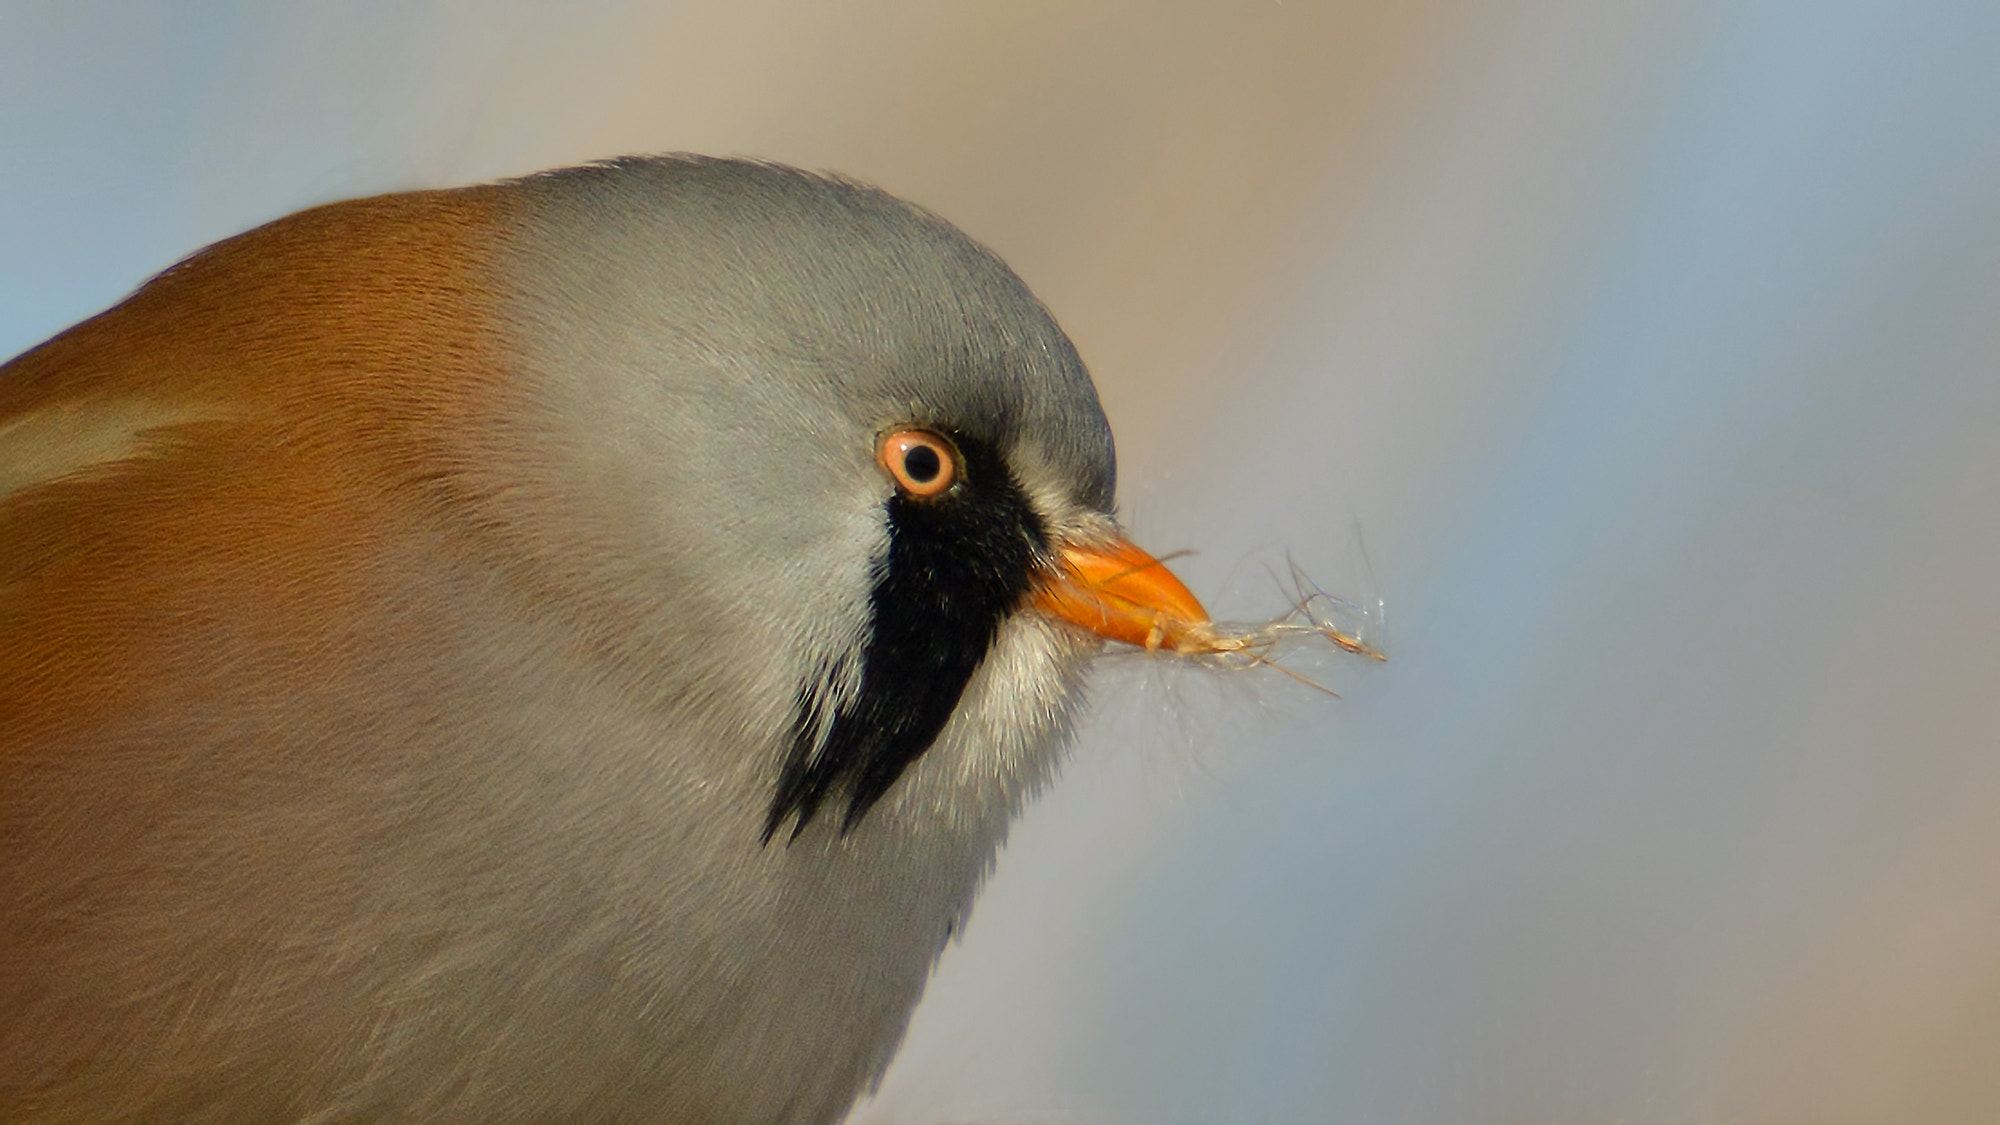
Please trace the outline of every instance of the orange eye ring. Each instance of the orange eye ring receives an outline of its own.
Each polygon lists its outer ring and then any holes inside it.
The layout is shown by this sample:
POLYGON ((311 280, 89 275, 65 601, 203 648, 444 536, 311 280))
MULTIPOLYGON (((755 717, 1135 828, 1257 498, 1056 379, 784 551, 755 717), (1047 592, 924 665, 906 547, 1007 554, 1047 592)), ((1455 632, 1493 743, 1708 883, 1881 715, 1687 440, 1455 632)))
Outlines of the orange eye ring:
POLYGON ((959 475, 959 454, 947 439, 927 431, 910 429, 894 431, 884 436, 878 448, 878 461, 903 493, 914 498, 925 499, 941 495, 955 484, 959 475))

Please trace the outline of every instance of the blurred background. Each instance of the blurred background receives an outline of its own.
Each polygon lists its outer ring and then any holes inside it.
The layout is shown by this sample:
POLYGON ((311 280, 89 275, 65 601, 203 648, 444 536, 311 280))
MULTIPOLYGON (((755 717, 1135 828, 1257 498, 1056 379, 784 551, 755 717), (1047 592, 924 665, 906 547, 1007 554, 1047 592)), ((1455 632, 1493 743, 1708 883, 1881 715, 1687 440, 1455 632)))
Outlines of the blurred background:
POLYGON ((896 1066, 855 1122, 1943 1122, 2000 1120, 2000 261, 2000 7, 1985 0, 1509 0, 1211 0, 821 0, 708 2, 0 0, 0 354, 12 354, 107 304, 196 247, 303 206, 355 194, 462 183, 619 153, 674 150, 753 155, 867 178, 942 213, 1005 256, 1054 310, 1091 364, 1119 439, 1122 509, 1136 539, 1156 551, 1199 549, 1175 565, 1215 609, 1243 618, 1279 612, 1286 552, 1333 591, 1387 601, 1391 664, 1325 663, 1338 702, 1284 681, 1108 661, 1067 777, 1020 824, 962 944, 947 953, 896 1066))

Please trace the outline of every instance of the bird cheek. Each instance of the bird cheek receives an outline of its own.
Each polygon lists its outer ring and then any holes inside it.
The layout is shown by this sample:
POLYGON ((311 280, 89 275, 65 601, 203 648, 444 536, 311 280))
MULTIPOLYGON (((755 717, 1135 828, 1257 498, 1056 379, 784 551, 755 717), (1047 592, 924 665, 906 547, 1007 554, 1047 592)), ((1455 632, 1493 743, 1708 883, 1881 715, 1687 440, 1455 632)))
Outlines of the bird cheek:
POLYGON ((1031 604, 1042 612, 1106 638, 1151 650, 1184 651, 1191 641, 1207 634, 1211 619, 1198 600, 1162 563, 1121 537, 1106 541, 1062 545, 1058 557, 1039 572, 1031 604))

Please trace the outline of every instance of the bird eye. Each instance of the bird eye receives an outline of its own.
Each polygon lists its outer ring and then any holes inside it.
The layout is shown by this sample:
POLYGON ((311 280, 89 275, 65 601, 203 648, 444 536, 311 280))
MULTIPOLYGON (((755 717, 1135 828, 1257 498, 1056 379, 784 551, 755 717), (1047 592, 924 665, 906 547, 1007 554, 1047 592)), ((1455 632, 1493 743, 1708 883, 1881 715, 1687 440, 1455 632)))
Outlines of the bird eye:
POLYGON ((935 434, 919 430, 899 430, 885 436, 879 448, 878 459, 899 488, 908 495, 918 498, 934 497, 945 492, 955 483, 958 473, 957 452, 947 440, 935 434))

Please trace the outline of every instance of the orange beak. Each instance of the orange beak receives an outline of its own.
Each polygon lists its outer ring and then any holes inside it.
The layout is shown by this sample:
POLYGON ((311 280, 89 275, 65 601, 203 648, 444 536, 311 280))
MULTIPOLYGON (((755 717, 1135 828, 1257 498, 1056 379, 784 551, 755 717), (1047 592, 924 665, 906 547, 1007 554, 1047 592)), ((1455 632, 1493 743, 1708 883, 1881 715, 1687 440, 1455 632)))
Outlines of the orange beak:
POLYGON ((1154 651, 1164 648, 1180 652, 1183 642, 1210 624, 1209 615, 1196 598, 1162 563, 1121 537, 1106 542, 1064 546, 1057 560, 1043 571, 1032 602, 1039 610, 1104 637, 1154 651))

